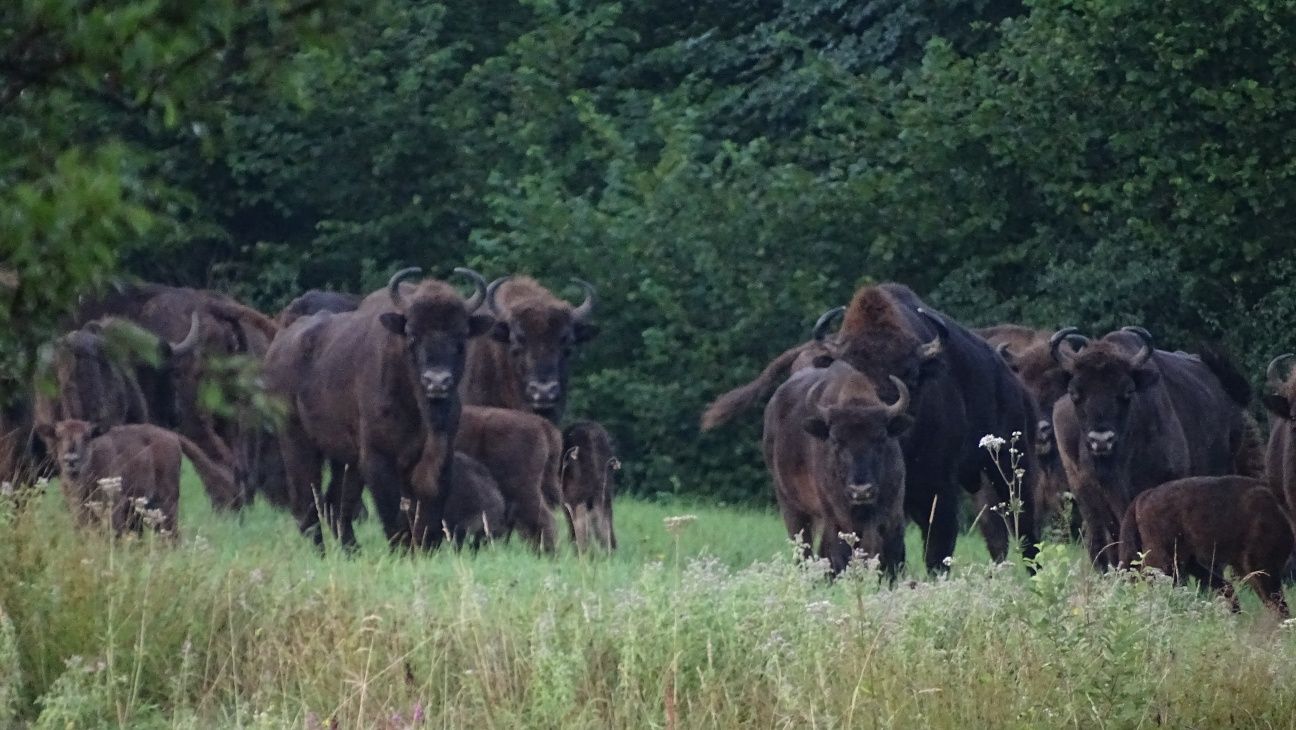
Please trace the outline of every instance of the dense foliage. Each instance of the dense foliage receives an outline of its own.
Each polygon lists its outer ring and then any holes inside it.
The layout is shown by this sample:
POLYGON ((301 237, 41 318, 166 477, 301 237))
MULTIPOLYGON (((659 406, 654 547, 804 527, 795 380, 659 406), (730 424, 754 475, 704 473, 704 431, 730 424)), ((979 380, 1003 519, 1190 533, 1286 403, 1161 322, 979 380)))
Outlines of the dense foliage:
POLYGON ((865 280, 899 280, 970 325, 1012 320, 1050 327, 1073 323, 1094 332, 1140 322, 1171 348, 1220 339, 1256 374, 1269 356, 1292 348, 1296 263, 1289 238, 1296 211, 1290 191, 1296 169, 1296 4, 1260 1, 1147 3, 1130 0, 905 0, 696 3, 661 0, 443 3, 389 0, 337 25, 338 3, 309 4, 300 18, 283 2, 218 3, 202 18, 135 2, 143 31, 111 31, 131 43, 93 38, 97 21, 69 22, 75 3, 31 1, 0 11, 0 246, 24 279, 19 298, 0 321, 9 364, 52 325, 47 315, 118 262, 130 273, 167 282, 221 286, 271 311, 307 286, 371 289, 399 265, 418 264, 440 272, 468 262, 490 276, 526 270, 559 287, 575 274, 600 286, 602 333, 579 362, 572 414, 605 420, 622 442, 631 490, 694 491, 741 499, 768 494, 756 446, 756 421, 699 439, 695 419, 709 397, 752 376, 769 357, 806 335, 814 316, 865 280), (59 58, 80 64, 15 94, 22 66, 59 58), (15 55, 37 30, 49 41, 46 57, 15 55), (195 49, 235 44, 248 53, 217 52, 184 66, 195 49), (337 43, 303 45, 313 30, 336 31, 337 43))

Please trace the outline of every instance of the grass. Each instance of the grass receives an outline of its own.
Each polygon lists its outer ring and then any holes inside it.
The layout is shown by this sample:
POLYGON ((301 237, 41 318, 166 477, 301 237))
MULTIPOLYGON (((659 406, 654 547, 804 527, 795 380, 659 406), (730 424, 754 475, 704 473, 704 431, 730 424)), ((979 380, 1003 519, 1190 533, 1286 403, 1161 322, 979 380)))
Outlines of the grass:
MULTIPOLYGON (((536 557, 516 543, 464 555, 447 551, 413 559, 387 553, 372 522, 363 526, 361 554, 317 556, 297 535, 289 517, 260 504, 241 519, 211 513, 191 477, 186 477, 178 546, 152 538, 118 541, 71 530, 58 495, 46 494, 21 509, 4 508, 0 539, 0 705, 4 727, 381 728, 440 727, 1084 727, 1296 727, 1296 636, 1249 601, 1239 617, 1192 590, 1092 574, 1072 546, 1048 546, 1033 578, 1019 566, 990 566, 978 535, 962 539, 950 578, 918 579, 889 591, 862 567, 831 584, 796 563, 774 512, 622 500, 616 509, 620 550, 613 557, 536 557), (662 519, 684 512, 697 519, 668 533, 662 519)), ((917 534, 910 536, 910 562, 920 553, 917 534)))

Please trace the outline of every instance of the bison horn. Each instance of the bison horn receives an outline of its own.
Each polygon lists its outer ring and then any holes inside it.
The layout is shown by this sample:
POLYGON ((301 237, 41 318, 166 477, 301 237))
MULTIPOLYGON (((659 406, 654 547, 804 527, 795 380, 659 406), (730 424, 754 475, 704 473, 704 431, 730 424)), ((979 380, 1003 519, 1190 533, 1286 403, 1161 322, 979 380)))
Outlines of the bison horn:
POLYGON ((505 276, 496 279, 489 284, 486 291, 486 302, 492 315, 499 317, 502 316, 495 298, 499 287, 511 278, 510 276, 505 276))
POLYGON ((822 341, 827 337, 829 329, 835 321, 843 315, 846 310, 846 306, 837 306, 826 311, 819 317, 814 326, 812 332, 813 339, 816 341, 822 341))
POLYGON ((201 335, 201 318, 199 312, 196 310, 191 313, 191 325, 188 332, 181 342, 170 344, 172 356, 178 357, 187 355, 194 351, 198 346, 201 335))
POLYGON ((891 374, 889 378, 897 390, 898 394, 897 400, 886 408, 886 414, 888 419, 893 419, 906 412, 910 402, 910 396, 908 388, 901 379, 891 374))
POLYGON ((1050 351, 1053 361, 1065 366, 1071 361, 1077 351, 1087 345, 1090 340, 1079 333, 1079 329, 1075 327, 1066 327, 1051 335, 1049 342, 1050 351), (1072 347, 1072 352, 1065 352, 1060 349, 1060 345, 1065 339, 1072 347), (1079 347, 1075 346, 1078 341, 1079 347))
POLYGON ((1269 388, 1276 390, 1283 384, 1284 378, 1280 370, 1280 366, 1286 361, 1290 359, 1296 358, 1296 354, 1289 353, 1285 353, 1273 359, 1269 364, 1266 373, 1266 378, 1269 388))
POLYGON ((922 360, 930 360, 938 356, 943 348, 943 343, 949 338, 949 331, 947 326, 940 318, 923 308, 917 308, 916 312, 930 322, 937 331, 937 336, 932 340, 919 346, 918 353, 922 360))
POLYGON ((1139 352, 1135 355, 1132 362, 1135 368, 1140 367, 1148 361, 1152 356, 1154 352, 1154 347, 1152 335, 1146 329, 1136 326, 1124 326, 1122 330, 1136 335, 1142 340, 1143 345, 1139 352))
POLYGON ((406 306, 400 291, 400 284, 405 280, 420 275, 422 270, 418 267, 409 267, 396 272, 391 278, 388 283, 388 289, 391 301, 398 310, 404 311, 406 306))
POLYGON ((823 390, 826 384, 826 378, 820 378, 818 382, 811 386, 807 392, 805 397, 807 406, 816 412, 820 412, 824 409, 819 408, 818 401, 819 397, 823 390))
POLYGON ((595 287, 586 281, 573 277, 572 281, 583 290, 585 295, 582 303, 573 310, 573 318, 577 321, 586 321, 591 317, 596 300, 595 293, 595 287))
POLYGON ((472 269, 465 267, 456 267, 453 271, 468 278, 474 283, 475 291, 473 295, 465 303, 465 310, 470 314, 474 313, 484 302, 486 298, 487 284, 484 278, 479 273, 472 269))

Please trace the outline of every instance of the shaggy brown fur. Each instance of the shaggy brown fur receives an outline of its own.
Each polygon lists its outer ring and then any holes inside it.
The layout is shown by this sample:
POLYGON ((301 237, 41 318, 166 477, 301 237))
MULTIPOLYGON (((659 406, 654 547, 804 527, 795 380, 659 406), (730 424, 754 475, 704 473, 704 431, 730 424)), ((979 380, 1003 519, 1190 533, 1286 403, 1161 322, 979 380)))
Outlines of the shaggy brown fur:
POLYGON ((1268 387, 1270 391, 1263 396, 1263 402, 1270 415, 1270 437, 1267 450, 1267 474, 1271 488, 1281 497, 1290 513, 1296 514, 1296 369, 1283 378, 1280 373, 1281 365, 1291 365, 1290 358, 1285 361, 1281 358, 1275 360, 1270 369, 1268 387))
POLYGON ((1193 477, 1163 484, 1140 494, 1130 505, 1121 524, 1120 565, 1129 568, 1141 554, 1144 568, 1155 568, 1183 583, 1189 574, 1229 599, 1234 611, 1239 610, 1233 587, 1223 576, 1225 567, 1232 568, 1236 577, 1252 587, 1263 602, 1284 618, 1290 616, 1281 585, 1284 567, 1296 541, 1281 502, 1262 481, 1244 477, 1193 477))
MULTIPOLYGON (((506 536, 506 504, 498 484, 488 469, 478 461, 460 452, 455 453, 450 490, 447 497, 443 517, 444 527, 458 549, 470 538, 474 552, 485 542, 492 542, 506 536)), ((428 497, 427 490, 435 490, 438 474, 435 467, 437 459, 432 459, 426 466, 421 462, 414 472, 413 481, 414 492, 428 497)))
POLYGON ((615 474, 620 468, 611 436, 600 424, 592 421, 581 421, 569 425, 563 432, 564 459, 562 466, 562 493, 563 509, 568 518, 572 540, 579 550, 586 550, 592 542, 604 549, 611 550, 617 548, 613 520, 613 502, 615 491, 615 474))
POLYGON ((337 313, 355 310, 360 305, 361 297, 354 294, 312 289, 293 300, 276 316, 276 322, 280 329, 288 326, 301 317, 323 312, 330 312, 337 313))
POLYGON ((478 406, 464 406, 458 435, 455 443, 456 449, 478 461, 488 469, 497 482, 507 506, 506 531, 518 530, 533 547, 544 552, 552 552, 556 546, 555 524, 552 511, 562 503, 560 471, 562 452, 562 435, 552 423, 537 415, 516 410, 478 406))
POLYGON ((594 307, 592 292, 588 292, 584 303, 575 307, 558 298, 531 277, 515 276, 493 282, 488 300, 497 321, 489 337, 471 343, 461 393, 465 404, 501 407, 538 413, 556 424, 560 422, 566 405, 571 355, 575 347, 596 337, 599 328, 590 321, 594 307))
POLYGON ((769 363, 755 379, 721 395, 708 405, 701 418, 701 430, 707 431, 729 422, 733 417, 764 399, 791 374, 805 368, 820 364, 832 357, 825 343, 812 340, 797 345, 780 354, 769 363))

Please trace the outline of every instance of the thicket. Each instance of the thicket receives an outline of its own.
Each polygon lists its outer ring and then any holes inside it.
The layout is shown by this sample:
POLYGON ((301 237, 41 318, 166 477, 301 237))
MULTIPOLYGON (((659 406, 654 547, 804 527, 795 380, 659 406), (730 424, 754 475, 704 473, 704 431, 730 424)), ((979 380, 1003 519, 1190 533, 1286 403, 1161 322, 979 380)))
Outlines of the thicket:
MULTIPOLYGON (((756 446, 757 420, 699 438, 696 417, 709 397, 750 377, 775 353, 805 336, 814 317, 865 281, 899 280, 965 323, 1075 324, 1097 334, 1123 324, 1142 323, 1168 348, 1218 339, 1257 377, 1268 357, 1295 348, 1296 264, 1289 235, 1296 221, 1296 74, 1296 4, 1263 1, 1146 3, 1132 0, 940 0, 685 3, 663 0, 438 3, 390 0, 369 7, 324 1, 295 16, 286 3, 231 4, 224 19, 183 16, 163 27, 182 39, 220 28, 192 83, 168 71, 185 53, 167 51, 162 34, 119 28, 121 53, 78 54, 87 22, 48 23, 40 8, 74 5, 33 0, 0 8, 0 244, 23 281, 0 320, 6 366, 15 369, 74 294, 116 269, 159 281, 225 288, 270 311, 307 287, 373 288, 398 266, 416 264, 440 273, 467 262, 490 277, 523 270, 559 286, 574 274, 599 285, 602 332, 577 362, 572 414, 604 420, 622 441, 628 488, 747 499, 769 494, 756 446), (14 52, 35 37, 69 50, 67 76, 28 74, 41 54, 14 52), (152 61, 146 84, 112 67, 152 61)), ((119 13, 147 13, 152 3, 121 1, 119 13)))

